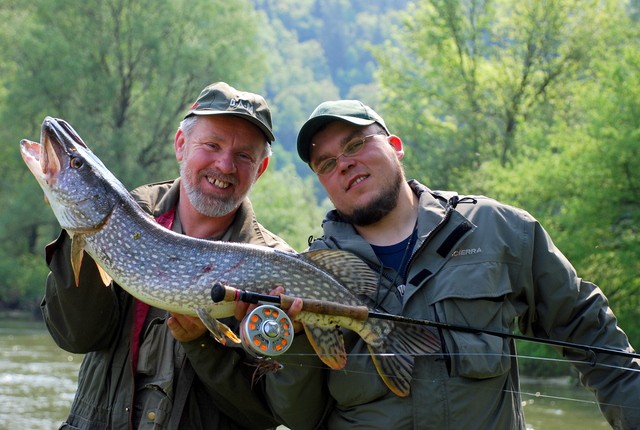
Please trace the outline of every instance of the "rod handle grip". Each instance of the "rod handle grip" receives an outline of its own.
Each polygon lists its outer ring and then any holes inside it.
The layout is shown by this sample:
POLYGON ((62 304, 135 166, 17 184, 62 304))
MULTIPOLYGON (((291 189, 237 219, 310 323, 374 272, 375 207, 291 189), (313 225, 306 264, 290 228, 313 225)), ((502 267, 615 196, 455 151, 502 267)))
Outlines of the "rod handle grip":
MULTIPOLYGON (((281 308, 286 310, 290 308, 294 301, 295 297, 284 295, 277 296, 246 291, 216 283, 211 290, 211 299, 216 303, 224 301, 241 301, 249 303, 270 303, 279 304, 281 308)), ((369 315, 369 309, 365 306, 351 306, 322 300, 303 298, 303 305, 302 310, 313 313, 351 318, 357 320, 363 321, 367 319, 369 315)))

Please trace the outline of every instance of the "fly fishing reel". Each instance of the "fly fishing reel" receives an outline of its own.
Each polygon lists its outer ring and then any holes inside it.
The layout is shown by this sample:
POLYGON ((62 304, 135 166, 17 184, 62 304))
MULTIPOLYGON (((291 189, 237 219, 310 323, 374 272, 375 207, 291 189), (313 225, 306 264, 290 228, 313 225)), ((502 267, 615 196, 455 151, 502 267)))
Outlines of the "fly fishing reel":
POLYGON ((260 305, 244 317, 240 325, 240 337, 243 347, 251 354, 257 357, 271 357, 279 355, 283 353, 290 347, 294 336, 293 325, 287 314, 279 308, 271 305, 260 305))

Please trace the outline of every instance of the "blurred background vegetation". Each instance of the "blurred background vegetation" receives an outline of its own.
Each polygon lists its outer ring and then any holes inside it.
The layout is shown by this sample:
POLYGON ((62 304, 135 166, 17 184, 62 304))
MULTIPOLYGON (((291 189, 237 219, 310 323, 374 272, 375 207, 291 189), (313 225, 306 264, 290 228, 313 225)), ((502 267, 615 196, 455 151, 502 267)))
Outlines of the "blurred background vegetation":
MULTIPOLYGON (((0 198, 0 308, 26 310, 36 314, 46 272, 42 247, 59 233, 57 223, 42 199, 42 193, 19 157, 19 139, 39 140, 41 120, 47 115, 65 118, 113 172, 131 189, 142 183, 174 178, 178 173, 171 142, 180 119, 204 85, 220 80, 265 95, 272 108, 277 139, 271 166, 255 187, 251 197, 261 222, 288 240, 299 252, 305 249, 309 235, 319 235, 322 216, 331 206, 309 169, 299 161, 295 152, 296 132, 317 104, 328 99, 359 98, 374 107, 405 143, 407 175, 435 189, 452 189, 465 194, 483 194, 523 208, 539 219, 581 275, 604 289, 621 324, 636 347, 640 346, 640 43, 640 1, 574 0, 367 0, 83 0, 34 0, 30 2, 3 0, 0 4, 0 198)), ((523 344, 522 354, 545 355, 538 346, 523 344)))

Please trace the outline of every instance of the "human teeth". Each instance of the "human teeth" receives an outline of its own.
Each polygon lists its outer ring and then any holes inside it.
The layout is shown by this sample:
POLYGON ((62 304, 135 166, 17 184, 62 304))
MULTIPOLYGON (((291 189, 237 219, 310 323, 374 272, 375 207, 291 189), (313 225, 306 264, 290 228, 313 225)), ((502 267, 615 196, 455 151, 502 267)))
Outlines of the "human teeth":
POLYGON ((365 179, 367 178, 365 177, 360 177, 354 181, 353 185, 355 185, 361 182, 365 179))
POLYGON ((217 187, 220 188, 224 189, 229 187, 231 185, 229 182, 218 180, 217 179, 208 177, 208 179, 207 177, 208 182, 217 187))

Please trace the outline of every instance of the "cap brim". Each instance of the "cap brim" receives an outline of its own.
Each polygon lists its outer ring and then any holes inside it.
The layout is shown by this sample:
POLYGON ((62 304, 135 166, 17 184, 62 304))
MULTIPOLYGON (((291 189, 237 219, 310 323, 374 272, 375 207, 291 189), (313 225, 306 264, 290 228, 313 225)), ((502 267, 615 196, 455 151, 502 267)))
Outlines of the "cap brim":
POLYGON ((254 117, 250 115, 240 112, 227 111, 209 110, 205 109, 203 110, 193 110, 188 113, 185 117, 186 118, 192 115, 202 116, 221 115, 228 115, 240 117, 250 122, 258 127, 265 135, 270 143, 275 141, 275 137, 270 129, 264 124, 254 117))
POLYGON ((320 115, 308 120, 299 131, 297 139, 297 148, 299 156, 305 163, 309 163, 310 159, 311 145, 311 140, 316 133, 328 123, 338 120, 344 121, 356 125, 365 126, 370 125, 376 122, 375 120, 358 118, 357 117, 336 115, 320 115))

